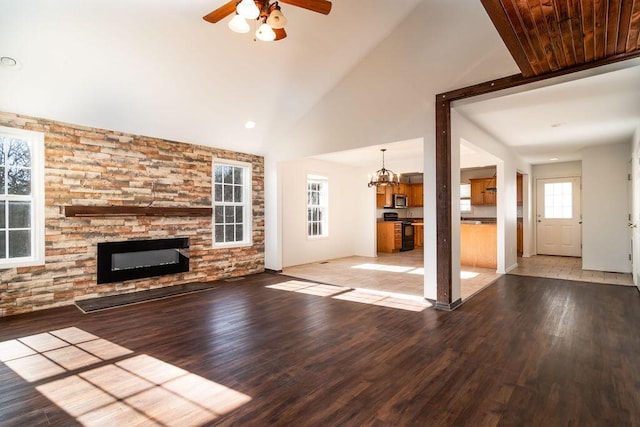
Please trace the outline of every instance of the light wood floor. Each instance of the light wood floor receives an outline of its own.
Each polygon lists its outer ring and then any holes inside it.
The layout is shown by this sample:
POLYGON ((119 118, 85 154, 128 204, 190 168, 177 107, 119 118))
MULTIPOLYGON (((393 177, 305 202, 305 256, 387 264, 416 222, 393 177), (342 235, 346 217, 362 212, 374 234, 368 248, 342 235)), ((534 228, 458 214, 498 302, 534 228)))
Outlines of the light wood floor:
MULTIPOLYGON (((390 254, 386 253, 379 253, 377 257, 348 257, 284 268, 283 274, 315 281, 343 286, 353 286, 354 283, 361 288, 398 294, 420 298, 424 298, 424 289, 423 248, 417 248, 411 251, 390 254)), ((496 273, 494 269, 463 267, 461 274, 461 300, 466 300, 494 282, 500 275, 496 273)))
MULTIPOLYGON (((361 288, 397 294, 406 297, 424 298, 423 251, 420 247, 412 251, 391 254, 381 253, 375 258, 354 256, 288 267, 283 270, 284 274, 309 280, 348 287, 356 283, 361 288)), ((575 281, 584 281, 602 284, 633 286, 631 274, 602 272, 582 269, 582 258, 538 255, 526 258, 518 257, 518 267, 508 274, 561 279, 575 281)), ((461 278, 461 297, 464 302, 484 289, 500 277, 493 269, 477 268, 462 265, 461 278)))
POLYGON ((582 269, 582 258, 572 257, 538 255, 526 258, 518 257, 518 267, 508 273, 512 274, 539 277, 555 278, 576 281, 584 281, 603 284, 634 286, 631 274, 605 272, 582 269))
POLYGON ((230 282, 216 282, 213 290, 86 314, 71 306, 0 319, 0 423, 1 427, 80 426, 291 426, 302 427, 333 426, 640 426, 640 294, 635 288, 512 275, 505 275, 453 312, 428 309, 411 311, 364 303, 339 287, 297 283, 292 277, 265 273, 230 282))

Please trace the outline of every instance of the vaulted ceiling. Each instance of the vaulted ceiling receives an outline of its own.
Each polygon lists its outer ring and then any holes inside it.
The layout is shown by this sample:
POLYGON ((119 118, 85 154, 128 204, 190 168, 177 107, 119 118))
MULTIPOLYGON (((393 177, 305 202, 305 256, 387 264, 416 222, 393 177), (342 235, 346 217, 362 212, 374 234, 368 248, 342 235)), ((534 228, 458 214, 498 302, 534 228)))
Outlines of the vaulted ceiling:
POLYGON ((3 0, 0 15, 0 56, 14 57, 19 65, 10 69, 0 65, 0 110, 97 127, 260 154, 297 150, 294 155, 303 156, 433 136, 434 94, 517 73, 543 73, 591 58, 615 48, 615 55, 632 55, 637 47, 640 0, 528 0, 404 0, 390 3, 386 0, 334 0, 329 16, 282 3, 281 7, 288 19, 286 39, 270 44, 253 41, 250 34, 233 34, 227 27, 227 19, 212 25, 201 18, 228 1, 224 0, 66 0, 3 0), (252 130, 243 128, 248 119, 258 123, 252 130), (559 16, 555 32, 552 17, 559 16), (511 20, 522 25, 512 28, 511 20))

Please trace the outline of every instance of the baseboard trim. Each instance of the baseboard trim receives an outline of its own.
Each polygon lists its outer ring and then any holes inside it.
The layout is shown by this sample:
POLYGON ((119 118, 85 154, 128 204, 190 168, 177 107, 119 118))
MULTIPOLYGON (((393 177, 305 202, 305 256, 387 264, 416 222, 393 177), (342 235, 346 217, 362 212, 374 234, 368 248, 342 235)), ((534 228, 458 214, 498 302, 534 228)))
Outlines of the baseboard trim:
POLYGON ((450 304, 448 303, 436 302, 435 307, 436 309, 448 311, 452 311, 459 307, 462 303, 462 301, 459 297, 459 299, 450 304))
POLYGON ((505 274, 507 274, 511 271, 517 268, 518 267, 518 263, 516 262, 505 270, 505 274))

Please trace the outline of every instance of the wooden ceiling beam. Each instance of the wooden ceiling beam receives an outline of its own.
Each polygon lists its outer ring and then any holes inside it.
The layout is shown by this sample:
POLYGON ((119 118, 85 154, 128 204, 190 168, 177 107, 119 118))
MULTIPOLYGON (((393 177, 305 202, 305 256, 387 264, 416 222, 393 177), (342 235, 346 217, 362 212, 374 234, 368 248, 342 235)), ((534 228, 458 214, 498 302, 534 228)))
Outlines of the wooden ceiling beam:
POLYGON ((640 48, 640 0, 480 0, 524 76, 540 75, 570 67, 601 60, 616 55, 632 52, 640 48))
MULTIPOLYGON (((530 57, 533 52, 527 52, 529 49, 522 44, 522 40, 515 34, 512 23, 510 21, 501 2, 490 0, 480 0, 492 22, 515 61, 523 76, 531 76, 537 74, 532 67, 530 57)), ((510 3, 511 0, 504 0, 505 2, 510 3)))
POLYGON ((621 0, 609 0, 609 7, 607 13, 607 28, 606 39, 605 56, 615 55, 620 23, 621 5, 621 0))
POLYGON ((629 52, 638 49, 638 39, 640 35, 640 0, 635 0, 633 6, 633 11, 631 17, 630 24, 630 28, 628 34, 626 46, 626 51, 629 52))

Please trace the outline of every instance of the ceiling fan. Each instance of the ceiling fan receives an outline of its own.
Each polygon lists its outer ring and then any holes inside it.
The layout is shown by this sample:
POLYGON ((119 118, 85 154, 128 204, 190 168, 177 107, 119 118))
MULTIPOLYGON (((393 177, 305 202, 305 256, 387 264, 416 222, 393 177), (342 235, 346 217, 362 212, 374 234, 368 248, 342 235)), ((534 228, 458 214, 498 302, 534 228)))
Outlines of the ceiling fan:
POLYGON ((280 40, 286 37, 286 33, 284 27, 286 23, 286 19, 280 10, 279 2, 296 6, 326 15, 328 15, 333 4, 327 0, 279 0, 272 3, 268 0, 232 0, 203 17, 207 22, 216 23, 235 12, 234 18, 229 22, 229 26, 232 31, 243 33, 249 32, 250 28, 246 20, 256 20, 262 23, 256 32, 256 38, 265 41, 280 40))

